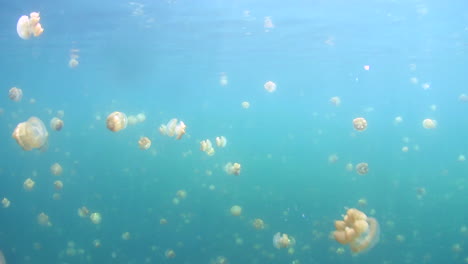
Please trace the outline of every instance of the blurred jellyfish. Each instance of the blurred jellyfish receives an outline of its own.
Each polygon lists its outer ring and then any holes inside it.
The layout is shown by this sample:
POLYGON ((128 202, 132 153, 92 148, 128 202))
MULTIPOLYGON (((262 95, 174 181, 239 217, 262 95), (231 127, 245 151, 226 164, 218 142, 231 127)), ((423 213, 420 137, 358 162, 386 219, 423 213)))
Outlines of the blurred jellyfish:
POLYGON ((54 117, 50 122, 50 126, 53 130, 58 131, 59 131, 63 128, 64 122, 60 119, 56 117, 54 117))
POLYGON ((139 123, 141 123, 145 121, 146 119, 146 115, 144 113, 140 113, 138 114, 137 114, 136 118, 139 123))
POLYGON ((47 145, 48 133, 43 122, 36 117, 31 117, 26 121, 18 124, 13 133, 12 136, 23 149, 24 150, 29 151, 34 148, 45 149, 46 145, 47 145))
POLYGON ((128 120, 127 121, 127 116, 123 113, 117 111, 112 113, 108 116, 106 121, 107 127, 110 131, 115 132, 119 131, 126 128, 128 120))
POLYGON ((146 150, 150 148, 151 144, 151 140, 147 137, 141 137, 138 142, 139 148, 143 150, 146 150))
POLYGON ((98 239, 93 240, 93 243, 92 243, 95 248, 97 248, 101 247, 101 241, 98 239))
POLYGON ((164 225, 168 223, 167 219, 163 218, 161 218, 159 222, 161 225, 164 225))
POLYGON ((363 175, 367 174, 369 170, 368 165, 368 163, 363 162, 356 164, 356 171, 358 174, 363 175))
POLYGON ((275 92, 277 87, 277 86, 274 82, 270 81, 267 81, 264 85, 265 90, 266 90, 271 93, 275 92))
POLYGON ((259 218, 257 218, 253 220, 252 225, 256 230, 261 230, 265 228, 265 225, 263 220, 259 218))
POLYGON ((3 207, 3 208, 7 208, 9 207, 11 203, 10 200, 5 197, 6 198, 3 198, 1 202, 3 207))
POLYGON ((332 164, 337 162, 339 159, 338 155, 336 154, 332 154, 330 155, 329 155, 328 159, 328 163, 332 164))
POLYGON ((102 221, 102 217, 100 213, 95 212, 91 214, 90 217, 91 220, 93 224, 100 224, 102 221))
POLYGON ((129 232, 125 232, 121 235, 123 241, 124 240, 128 240, 132 237, 131 236, 129 232))
POLYGON ((52 226, 52 224, 49 219, 49 216, 42 212, 43 213, 40 213, 37 217, 37 221, 39 225, 44 226, 52 226))
POLYGON ((65 110, 58 110, 56 115, 59 119, 63 119, 65 114, 64 111, 65 110))
POLYGON ((29 17, 25 15, 21 16, 18 21, 17 24, 17 33, 19 37, 26 40, 30 38, 32 36, 36 37, 40 36, 43 32, 44 30, 39 22, 40 21, 40 17, 38 12, 32 12, 29 17))
POLYGON ((250 107, 250 103, 247 101, 245 101, 241 103, 242 108, 247 109, 250 107))
POLYGON ((457 160, 460 162, 464 162, 466 159, 465 155, 459 154, 461 155, 459 155, 457 160))
POLYGON ((403 151, 401 152, 405 152, 405 153, 409 151, 409 150, 408 146, 403 146, 401 150, 403 151))
POLYGON ((464 103, 468 102, 468 95, 464 94, 460 94, 458 100, 459 98, 459 101, 464 103))
POLYGON ((165 257, 169 259, 172 258, 174 258, 176 256, 175 251, 171 249, 167 249, 165 252, 165 257))
POLYGON ((35 186, 35 182, 30 178, 29 178, 25 180, 23 184, 23 188, 27 191, 31 191, 34 187, 35 186))
POLYGON ((285 248, 293 247, 295 244, 295 240, 293 237, 289 237, 288 234, 277 232, 273 237, 273 246, 278 249, 285 248))
POLYGON ((223 256, 217 256, 215 260, 210 262, 210 264, 229 264, 229 262, 227 258, 223 256))
POLYGON ((132 115, 130 115, 129 117, 128 115, 127 121, 128 125, 134 125, 138 123, 138 120, 136 116, 132 115))
POLYGON ((231 207, 230 211, 231 215, 236 216, 240 216, 242 213, 242 207, 238 206, 239 205, 235 205, 231 207))
POLYGON ((220 75, 220 79, 219 82, 221 86, 226 86, 228 83, 228 78, 226 74, 227 73, 222 72, 220 75))
POLYGON ((437 121, 436 121, 432 119, 424 119, 422 123, 423 127, 426 129, 435 129, 437 126, 437 121))
POLYGON ((334 97, 333 97, 329 100, 331 104, 333 104, 335 106, 340 106, 341 102, 341 101, 340 97, 336 96, 334 97))
POLYGON ((90 213, 88 209, 86 208, 88 207, 83 206, 82 207, 77 210, 79 211, 77 211, 79 216, 82 218, 86 218, 89 214, 90 213))
POLYGON ((358 200, 358 204, 360 207, 364 207, 367 206, 367 200, 364 198, 362 198, 358 200))
POLYGON ((215 151, 210 140, 208 139, 204 140, 203 139, 200 143, 200 149, 206 153, 207 155, 212 156, 215 154, 215 151))
POLYGON ((187 192, 184 190, 178 190, 176 194, 177 197, 181 199, 185 199, 187 196, 187 192))
POLYGON ((268 16, 264 18, 264 28, 267 33, 269 30, 274 28, 274 25, 272 20, 270 16, 268 16))
POLYGON ((367 122, 364 118, 360 117, 359 118, 355 118, 353 121, 353 125, 356 131, 362 131, 366 130, 367 126, 367 122))
POLYGON ((223 136, 219 137, 216 137, 216 143, 218 147, 225 147, 227 143, 227 139, 223 136))
POLYGON ((63 170, 62 166, 58 163, 55 163, 51 165, 50 170, 52 174, 56 176, 60 176, 62 174, 63 170))
POLYGON ((17 102, 21 101, 23 94, 22 90, 20 88, 14 87, 9 90, 9 98, 13 101, 17 102))
POLYGON ((4 256, 4 255, 0 249, 0 264, 6 264, 6 260, 4 256))
POLYGON ((63 188, 63 182, 59 180, 57 180, 54 182, 54 186, 56 190, 62 190, 63 188))
POLYGON ((396 116, 398 117, 395 117, 394 122, 395 125, 400 124, 403 120, 404 119, 400 116, 396 116))
POLYGON ((335 227, 336 229, 333 234, 336 241, 344 245, 349 244, 353 253, 359 253, 366 250, 371 249, 379 240, 380 231, 378 223, 376 219, 367 216, 362 212, 354 208, 352 208, 347 210, 347 214, 344 216, 343 220, 339 220, 335 221, 335 227))
POLYGON ((159 127, 159 130, 162 135, 165 135, 170 137, 175 136, 178 140, 182 138, 182 137, 186 132, 186 126, 184 122, 180 120, 178 124, 178 119, 174 118, 173 118, 165 126, 164 124, 159 127))
POLYGON ((241 165, 238 163, 234 163, 228 162, 224 167, 225 172, 228 174, 233 175, 240 175, 241 165))

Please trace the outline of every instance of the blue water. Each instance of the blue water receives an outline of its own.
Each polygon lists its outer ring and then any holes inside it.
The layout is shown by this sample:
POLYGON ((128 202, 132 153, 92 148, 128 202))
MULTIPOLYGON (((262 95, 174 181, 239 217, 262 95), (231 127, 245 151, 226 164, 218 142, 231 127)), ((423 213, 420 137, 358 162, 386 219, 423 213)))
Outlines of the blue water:
POLYGON ((248 1, 172 0, 127 2, 123 1, 28 1, 0 1, 0 108, 0 197, 12 201, 9 208, 0 207, 0 248, 8 263, 148 263, 223 264, 215 260, 222 255, 232 264, 289 263, 293 264, 338 263, 468 263, 468 161, 459 161, 460 154, 468 157, 468 103, 458 99, 461 94, 468 94, 468 3, 462 0, 444 1, 429 0, 313 1, 248 1), (330 235, 337 220, 354 206, 380 222, 380 239, 374 247, 358 255, 352 254, 348 246, 337 243, 330 235), (40 118, 49 130, 48 150, 23 151, 11 135, 17 124, 32 116, 40 118), (40 37, 23 40, 16 34, 16 23, 20 16, 39 11, 44 32, 40 37), (106 129, 106 118, 113 110, 131 115, 146 114, 146 121, 114 133, 106 129), (161 135, 157 128, 174 117, 188 125, 186 133, 180 141, 161 135), (199 141, 225 135, 229 143, 210 157, 201 151, 199 141), (297 241, 293 249, 276 249, 271 241, 276 232, 287 233, 297 241), (76 211, 83 206, 102 215, 102 222, 96 225, 88 218, 80 218, 76 211), (48 122, 63 110, 65 127, 59 132, 51 130, 48 122), (355 165, 361 162, 369 163, 369 173, 362 176, 345 168, 348 163, 355 165), (239 162, 242 167, 240 176, 229 175, 222 169, 227 162, 239 162), (16 85, 25 93, 20 103, 8 99, 8 90, 16 85), (352 121, 355 117, 364 117, 369 124, 365 132, 354 131, 352 121), (137 142, 142 135, 152 139, 151 149, 139 150, 137 142), (40 226, 36 217, 43 212, 48 215, 52 226, 40 226), (65 171, 58 177, 51 174, 50 165, 59 162, 65 171), (75 69, 68 66, 72 49, 76 49, 79 64, 75 69), (438 121, 435 129, 423 129, 422 122, 426 117, 438 121), (29 177, 37 183, 32 191, 25 191, 22 184, 29 177), (251 224, 255 218, 262 218, 267 226, 257 231, 251 224), (271 94, 262 87, 266 81, 276 82, 277 90, 271 94), (231 216, 230 209, 234 204, 243 207, 242 216, 231 216), (186 190, 187 197, 174 204, 177 190, 186 190), (56 191, 53 184, 57 179, 65 183, 62 190, 56 191), (339 107, 329 103, 334 95, 342 98, 339 107), (265 17, 271 18, 274 28, 265 28, 265 17), (175 250, 175 258, 164 256, 167 249, 175 250), (333 164, 328 159, 333 153, 339 158, 333 164), (250 109, 241 108, 242 101, 250 102, 250 109), (124 232, 130 232, 130 240, 121 239, 124 232), (404 121, 395 125, 396 116, 401 116, 404 121), (101 241, 101 247, 95 247, 94 240, 101 241), (169 223, 159 224, 162 217, 169 223))

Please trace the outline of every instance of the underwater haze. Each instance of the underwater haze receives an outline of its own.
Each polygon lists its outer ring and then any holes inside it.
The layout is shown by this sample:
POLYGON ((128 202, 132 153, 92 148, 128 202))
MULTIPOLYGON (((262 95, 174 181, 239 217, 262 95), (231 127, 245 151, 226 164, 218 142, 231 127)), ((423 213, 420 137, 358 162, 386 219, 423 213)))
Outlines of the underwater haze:
POLYGON ((371 263, 376 264, 468 264, 468 93, 468 2, 464 0, 441 1, 433 0, 269 0, 138 0, 30 1, 1 1, 0 6, 0 264, 70 263, 269 264, 371 263))

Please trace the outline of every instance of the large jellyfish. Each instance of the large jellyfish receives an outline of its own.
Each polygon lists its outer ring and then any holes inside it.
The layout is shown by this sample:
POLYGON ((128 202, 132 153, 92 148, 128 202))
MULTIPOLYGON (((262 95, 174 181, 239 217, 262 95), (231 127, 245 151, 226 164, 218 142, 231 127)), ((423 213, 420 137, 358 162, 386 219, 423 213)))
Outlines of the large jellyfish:
POLYGON ((115 112, 111 113, 107 118, 106 122, 107 128, 113 132, 116 132, 126 128, 128 120, 127 121, 127 117, 124 113, 115 111, 117 112, 115 112))
POLYGON ((36 37, 40 36, 43 32, 44 30, 39 22, 40 20, 40 16, 38 12, 32 12, 29 17, 25 15, 21 16, 18 21, 17 24, 17 33, 19 37, 26 40, 30 38, 32 36, 36 37))
POLYGON ((47 145, 48 133, 46 128, 43 122, 39 118, 35 117, 31 117, 25 122, 19 123, 13 132, 12 136, 23 149, 24 150, 29 151, 35 148, 43 148, 47 145))
POLYGON ((335 221, 335 227, 336 229, 333 234, 336 241, 344 245, 348 244, 350 248, 353 253, 359 253, 372 248, 379 240, 380 231, 379 229, 379 225, 376 219, 367 216, 362 212, 354 208, 352 208, 347 210, 347 214, 344 216, 343 220, 339 220, 335 221))

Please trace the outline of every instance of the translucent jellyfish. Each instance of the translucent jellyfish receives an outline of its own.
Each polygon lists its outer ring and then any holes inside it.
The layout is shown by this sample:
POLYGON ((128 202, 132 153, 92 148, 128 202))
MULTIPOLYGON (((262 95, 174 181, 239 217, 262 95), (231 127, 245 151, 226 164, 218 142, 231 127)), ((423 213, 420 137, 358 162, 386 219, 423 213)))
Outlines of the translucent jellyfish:
POLYGON ((102 220, 102 217, 100 213, 94 212, 96 213, 92 213, 90 216, 90 220, 91 218, 92 223, 96 224, 100 224, 102 220))
POLYGON ((1 250, 0 253, 0 264, 6 264, 6 260, 3 253, 2 252, 1 250))
POLYGON ((362 198, 358 200, 358 205, 361 207, 366 207, 367 205, 367 200, 364 198, 362 198))
POLYGON ((134 125, 138 123, 138 119, 135 117, 137 116, 131 115, 129 117, 128 115, 128 119, 127 122, 128 120, 128 125, 134 125))
POLYGON ((403 151, 401 152, 405 152, 405 153, 409 151, 409 150, 408 146, 403 146, 401 150, 403 151))
POLYGON ((98 239, 93 240, 93 243, 92 243, 95 248, 97 248, 101 247, 101 241, 98 239))
POLYGON ((222 72, 220 75, 220 77, 219 82, 221 86, 226 86, 228 83, 228 78, 226 74, 227 73, 222 72))
POLYGON ((26 40, 30 38, 32 36, 36 37, 40 36, 43 32, 44 30, 39 22, 40 21, 40 17, 38 12, 32 12, 29 17, 25 15, 21 16, 18 21, 17 24, 17 33, 19 37, 26 40))
POLYGON ((223 136, 219 137, 216 137, 216 143, 218 147, 225 147, 227 143, 227 139, 223 136))
POLYGON ((239 205, 235 205, 231 207, 230 210, 231 215, 236 216, 240 216, 242 213, 242 207, 238 206, 239 205))
POLYGON ((238 163, 234 163, 228 162, 224 167, 224 169, 226 173, 232 175, 236 175, 236 176, 240 175, 241 167, 242 166, 238 163))
POLYGON ((63 182, 59 180, 57 180, 54 182, 54 186, 56 190, 62 190, 63 188, 63 182))
POLYGON ((22 90, 20 88, 14 87, 9 90, 9 98, 13 101, 17 102, 21 101, 23 94, 22 90))
POLYGON ((5 197, 6 198, 3 198, 1 202, 3 207, 6 208, 8 208, 10 206, 11 202, 5 197))
POLYGON ((38 148, 43 149, 45 148, 47 144, 48 134, 47 130, 43 122, 39 118, 35 117, 31 117, 26 121, 18 124, 13 133, 12 136, 23 149, 24 150, 29 151, 34 148, 38 148))
POLYGON ((459 98, 459 101, 464 103, 468 102, 468 95, 466 94, 460 94, 458 100, 459 98))
POLYGON ((340 97, 336 96, 334 97, 333 97, 329 100, 331 104, 333 104, 335 106, 340 106, 341 102, 341 101, 340 97))
POLYGON ((268 16, 264 18, 264 28, 267 33, 269 30, 274 28, 274 25, 272 20, 270 16, 268 16))
POLYGON ((422 123, 423 127, 426 129, 435 129, 437 126, 437 121, 436 121, 432 119, 424 119, 422 123))
POLYGON ((88 207, 82 206, 83 207, 79 208, 77 212, 78 212, 78 214, 81 218, 85 218, 88 217, 88 216, 90 212, 87 208, 88 207))
POLYGON ((353 125, 356 131, 362 131, 366 130, 367 126, 367 122, 364 118, 360 117, 359 118, 355 118, 353 121, 353 125))
POLYGON ((124 113, 116 111, 116 112, 111 113, 107 118, 106 122, 107 126, 107 128, 113 132, 116 132, 126 128, 128 120, 127 121, 127 117, 124 113))
POLYGON ((354 208, 347 209, 347 213, 342 220, 335 221, 335 227, 336 229, 333 234, 336 241, 344 245, 349 245, 352 252, 355 253, 359 253, 363 251, 371 249, 379 240, 380 231, 378 223, 376 219, 367 216, 362 212, 354 208))
POLYGON ((62 166, 58 163, 55 163, 51 165, 50 170, 52 174, 56 176, 60 176, 62 174, 63 170, 62 166))
POLYGON ((138 142, 139 148, 143 150, 146 150, 150 148, 151 144, 151 140, 147 137, 141 137, 138 142))
POLYGON ((215 151, 210 140, 208 139, 204 140, 203 139, 200 143, 200 149, 206 153, 207 155, 212 156, 215 154, 215 151))
POLYGON ((63 119, 65 114, 64 111, 65 110, 58 110, 56 116, 61 119, 63 119))
POLYGON ((177 197, 181 199, 185 199, 187 196, 187 192, 184 190, 178 190, 176 194, 177 197))
POLYGON ((170 258, 174 258, 176 256, 175 251, 171 249, 167 249, 165 252, 165 257, 169 259, 170 258))
POLYGON ((265 224, 263 220, 259 218, 257 218, 253 220, 252 225, 256 230, 261 230, 265 228, 265 224))
POLYGON ((43 213, 40 213, 37 217, 37 221, 39 225, 44 226, 52 226, 52 224, 49 219, 49 216, 42 212, 43 213))
POLYGON ((273 237, 273 246, 277 248, 277 249, 293 247, 295 244, 295 239, 287 234, 278 232, 273 237))
POLYGON ((30 178, 29 178, 25 180, 23 184, 23 188, 27 191, 29 191, 33 190, 34 186, 35 186, 35 182, 30 178))
POLYGON ((128 232, 124 232, 121 236, 123 240, 129 240, 131 237, 130 233, 128 232))
POLYGON ((358 174, 363 175, 367 174, 369 170, 368 165, 368 163, 363 162, 356 164, 356 171, 358 174))
POLYGON ((277 86, 274 82, 270 81, 267 81, 264 85, 265 90, 266 90, 271 93, 275 92, 277 87, 277 86))
POLYGON ((167 219, 163 218, 161 218, 159 222, 161 225, 164 225, 168 223, 167 219))
POLYGON ((175 119, 171 119, 165 126, 164 124, 159 127, 159 130, 162 135, 165 135, 171 137, 175 136, 178 140, 182 138, 182 137, 186 132, 186 126, 184 122, 180 120, 178 124, 178 119, 174 118, 175 119))
POLYGON ((55 117, 51 119, 50 124, 51 129, 56 130, 54 131, 59 131, 63 128, 64 124, 64 122, 60 119, 56 117, 55 117))
POLYGON ((459 154, 461 155, 459 155, 457 160, 460 162, 464 162, 466 159, 465 155, 459 154))
POLYGON ((246 101, 245 101, 241 103, 242 108, 247 109, 250 107, 250 103, 246 101))
POLYGON ((329 155, 328 159, 328 163, 332 164, 337 162, 339 159, 338 155, 336 154, 332 154, 330 155, 329 155))
POLYGON ((180 121, 176 127, 175 130, 175 135, 177 140, 180 140, 182 137, 186 132, 186 126, 184 122, 182 121, 180 121))
POLYGON ((395 125, 400 124, 402 121, 403 123, 403 118, 401 116, 397 116, 396 118, 395 116, 394 123, 395 125))

